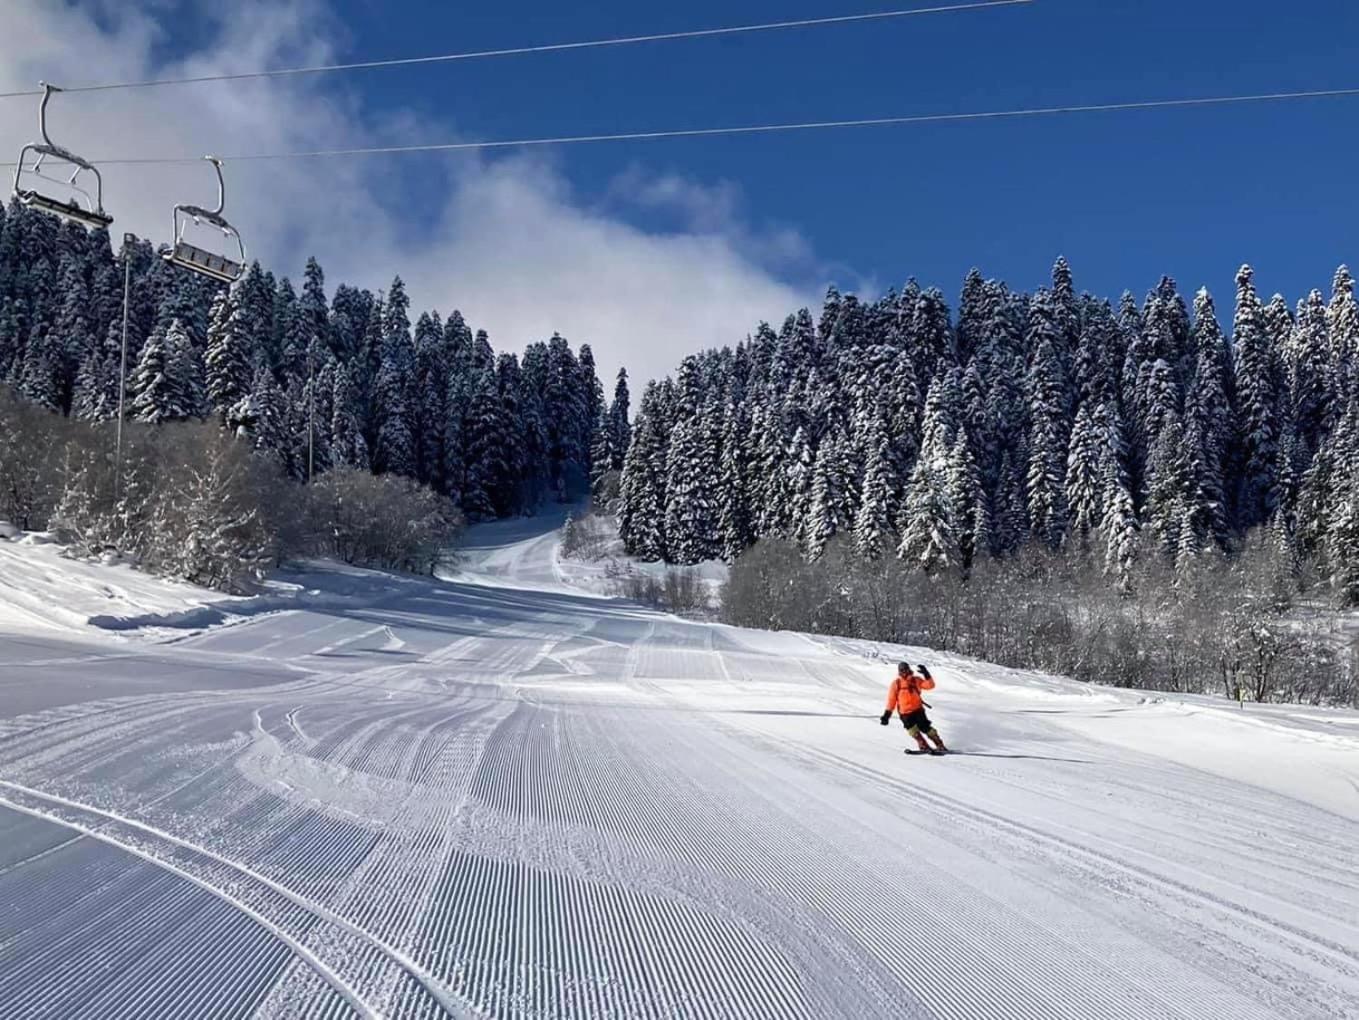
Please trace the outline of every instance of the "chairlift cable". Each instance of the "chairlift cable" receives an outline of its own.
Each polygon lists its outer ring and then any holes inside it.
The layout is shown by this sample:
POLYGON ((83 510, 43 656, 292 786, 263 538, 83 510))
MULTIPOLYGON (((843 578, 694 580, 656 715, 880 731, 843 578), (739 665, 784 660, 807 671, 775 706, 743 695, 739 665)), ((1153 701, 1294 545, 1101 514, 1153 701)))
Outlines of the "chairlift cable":
MULTIPOLYGON (((917 125, 1006 120, 1099 113, 1223 106, 1317 99, 1359 97, 1359 87, 1208 97, 1195 97, 1111 103, 1073 105, 844 120, 798 122, 706 128, 540 137, 530 138, 276 152, 243 153, 222 157, 231 162, 248 161, 336 158, 340 157, 487 150, 578 144, 766 134, 848 128, 917 125)), ((201 157, 131 157, 99 160, 100 165, 184 165, 198 163, 201 157)))
MULTIPOLYGON (((106 83, 69 87, 65 91, 74 93, 146 88, 375 69, 642 44, 880 21, 932 14, 954 13, 1034 4, 1035 0, 971 0, 930 7, 790 20, 785 21, 528 46, 413 57, 220 74, 106 83)), ((40 95, 40 90, 0 93, 0 99, 40 95)))

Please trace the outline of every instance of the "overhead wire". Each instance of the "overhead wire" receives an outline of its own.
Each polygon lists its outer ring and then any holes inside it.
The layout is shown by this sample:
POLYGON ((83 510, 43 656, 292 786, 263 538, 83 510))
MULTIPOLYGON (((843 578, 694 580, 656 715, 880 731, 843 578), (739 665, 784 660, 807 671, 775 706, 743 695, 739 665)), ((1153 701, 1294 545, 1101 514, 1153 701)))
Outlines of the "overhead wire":
MULTIPOLYGON (((1050 106, 999 110, 797 122, 704 128, 657 130, 488 140, 274 152, 249 152, 221 156, 226 161, 248 161, 328 158, 505 149, 579 144, 767 134, 853 128, 940 124, 1178 108, 1193 108, 1316 99, 1359 97, 1359 87, 1089 104, 1050 106)), ((197 164, 201 156, 109 158, 95 160, 100 165, 164 165, 197 164)))
MULTIPOLYGON (((214 74, 80 85, 63 88, 64 92, 75 93, 147 88, 377 69, 633 45, 891 20, 919 16, 1031 5, 1037 0, 968 0, 949 4, 847 15, 841 15, 692 30, 462 52, 435 55, 214 74)), ((0 93, 0 99, 42 95, 41 89, 0 93)))

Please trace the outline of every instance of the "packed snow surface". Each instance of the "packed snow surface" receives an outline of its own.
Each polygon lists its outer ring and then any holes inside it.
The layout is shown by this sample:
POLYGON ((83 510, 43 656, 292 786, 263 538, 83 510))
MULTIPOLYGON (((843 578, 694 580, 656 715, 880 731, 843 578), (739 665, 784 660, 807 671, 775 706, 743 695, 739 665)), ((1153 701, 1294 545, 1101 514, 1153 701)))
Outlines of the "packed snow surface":
POLYGON ((36 623, 81 614, 87 593, 40 586, 43 559, 8 550, 0 622, 0 1018, 237 1017, 935 1017, 1004 1019, 1359 1017, 1359 713, 1120 693, 910 650, 681 621, 572 589, 551 536, 520 525, 476 530, 456 580, 422 582, 346 574, 343 595, 167 637, 155 616, 184 609, 182 589, 100 566, 79 575, 128 593, 119 618, 148 632, 53 631, 36 623), (928 698, 953 758, 905 757, 906 735, 877 721, 899 655, 930 663, 940 685, 928 698))

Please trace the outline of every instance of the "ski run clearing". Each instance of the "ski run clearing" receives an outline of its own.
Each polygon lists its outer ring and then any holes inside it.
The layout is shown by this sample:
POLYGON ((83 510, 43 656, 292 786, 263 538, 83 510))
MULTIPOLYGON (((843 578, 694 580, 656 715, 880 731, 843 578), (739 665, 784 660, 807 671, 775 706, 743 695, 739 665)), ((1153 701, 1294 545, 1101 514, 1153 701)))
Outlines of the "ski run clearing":
POLYGON ((1239 707, 1208 699, 1146 698, 909 650, 939 678, 932 713, 955 757, 906 757, 907 735, 877 721, 900 649, 680 621, 572 588, 551 538, 518 525, 479 528, 455 581, 381 581, 348 574, 343 598, 296 603, 214 627, 110 634, 77 624, 101 584, 130 616, 192 608, 200 598, 121 569, 70 566, 82 589, 65 596, 60 564, 44 549, 6 548, 0 619, 0 1018, 267 1017, 980 1018, 1049 1020, 1359 1018, 1359 714, 1298 707, 1239 707))

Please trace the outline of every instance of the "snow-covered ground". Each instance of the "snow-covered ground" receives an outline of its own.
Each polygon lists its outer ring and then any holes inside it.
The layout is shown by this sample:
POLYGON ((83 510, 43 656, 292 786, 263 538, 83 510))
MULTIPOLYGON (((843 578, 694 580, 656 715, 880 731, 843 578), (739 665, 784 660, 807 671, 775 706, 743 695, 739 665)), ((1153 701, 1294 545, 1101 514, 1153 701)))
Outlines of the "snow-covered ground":
MULTIPOLYGON (((1324 1018, 1359 1016, 1359 713, 1137 696, 910 650, 688 622, 575 590, 542 526, 519 522, 475 530, 458 574, 442 582, 353 578, 345 598, 301 604, 165 642, 38 630, 19 616, 0 616, 0 1017, 575 1017, 1324 1018), (906 758, 902 731, 876 722, 893 662, 903 652, 935 668, 934 717, 958 756, 906 758)), ((132 597, 143 615, 172 611, 150 590, 132 597)))

